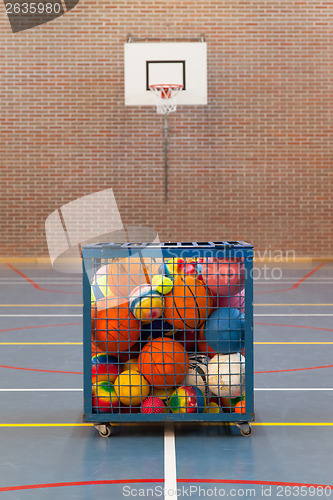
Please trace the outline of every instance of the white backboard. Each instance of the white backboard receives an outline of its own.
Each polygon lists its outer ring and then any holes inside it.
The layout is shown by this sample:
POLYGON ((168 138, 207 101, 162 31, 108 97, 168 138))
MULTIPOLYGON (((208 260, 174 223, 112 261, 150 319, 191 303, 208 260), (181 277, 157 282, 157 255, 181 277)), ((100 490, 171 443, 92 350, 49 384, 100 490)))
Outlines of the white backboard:
POLYGON ((207 44, 202 42, 131 42, 125 44, 124 58, 125 68, 125 106, 149 105, 155 106, 154 97, 149 89, 149 85, 156 84, 180 84, 184 86, 177 99, 178 105, 207 105, 207 44))

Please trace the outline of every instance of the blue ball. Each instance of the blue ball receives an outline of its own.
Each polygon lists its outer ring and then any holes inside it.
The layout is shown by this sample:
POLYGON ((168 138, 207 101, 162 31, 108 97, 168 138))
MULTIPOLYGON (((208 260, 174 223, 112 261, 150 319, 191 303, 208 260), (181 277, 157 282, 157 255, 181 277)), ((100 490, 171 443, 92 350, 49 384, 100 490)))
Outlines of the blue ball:
POLYGON ((245 326, 245 315, 238 308, 229 308, 228 307, 216 309, 207 320, 204 327, 204 336, 210 348, 212 349, 217 353, 227 354, 231 353, 240 352, 244 346, 245 326))

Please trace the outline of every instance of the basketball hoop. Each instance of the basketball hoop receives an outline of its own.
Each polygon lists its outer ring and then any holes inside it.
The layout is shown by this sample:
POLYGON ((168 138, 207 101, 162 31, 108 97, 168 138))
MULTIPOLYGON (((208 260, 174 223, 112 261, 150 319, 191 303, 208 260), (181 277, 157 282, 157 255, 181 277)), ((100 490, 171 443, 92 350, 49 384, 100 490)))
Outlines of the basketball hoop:
POLYGON ((162 114, 167 115, 168 113, 176 111, 177 105, 176 98, 179 93, 183 87, 181 84, 154 84, 149 86, 149 87, 153 94, 155 99, 158 114, 162 114))

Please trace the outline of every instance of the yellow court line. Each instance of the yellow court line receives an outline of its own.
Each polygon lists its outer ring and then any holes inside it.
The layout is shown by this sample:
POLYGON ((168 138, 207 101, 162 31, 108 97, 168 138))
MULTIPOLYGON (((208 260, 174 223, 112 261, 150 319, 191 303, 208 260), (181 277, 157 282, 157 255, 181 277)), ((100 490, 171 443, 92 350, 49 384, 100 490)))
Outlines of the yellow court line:
POLYGON ((16 424, 6 423, 2 423, 4 424, 0 424, 0 427, 89 427, 95 425, 92 423, 20 423, 16 424))
POLYGON ((81 342, 0 342, 0 345, 83 345, 83 343, 81 342))
POLYGON ((281 422, 250 422, 251 427, 252 426, 333 426, 333 422, 281 422))
MULTIPOLYGON (((1 423, 0 427, 17 427, 73 427, 91 427, 95 424, 91 423, 19 423, 15 424, 9 423, 1 423)), ((333 426, 333 422, 250 422, 251 426, 305 426, 333 426)), ((216 425, 220 424, 225 425, 236 425, 231 422, 198 422, 199 424, 208 425, 216 425)), ((145 424, 145 422, 133 423, 127 423, 125 422, 120 424, 116 423, 111 423, 111 425, 116 426, 124 426, 122 425, 131 426, 145 424)), ((162 421, 157 423, 163 423, 162 421)))

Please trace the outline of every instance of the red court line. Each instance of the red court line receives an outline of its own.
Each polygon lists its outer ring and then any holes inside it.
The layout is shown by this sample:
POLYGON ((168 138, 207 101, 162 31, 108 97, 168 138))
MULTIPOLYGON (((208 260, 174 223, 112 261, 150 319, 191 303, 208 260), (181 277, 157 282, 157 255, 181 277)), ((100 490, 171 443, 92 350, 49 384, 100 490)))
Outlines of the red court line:
POLYGON ((19 327, 6 329, 0 330, 0 333, 11 331, 21 330, 26 329, 33 329, 49 327, 62 327, 67 326, 82 325, 82 322, 77 322, 79 323, 60 324, 45 325, 31 326, 19 327))
POLYGON ((280 370, 262 371, 253 372, 256 374, 269 373, 279 373, 286 372, 301 371, 319 369, 328 368, 332 368, 333 366, 333 365, 323 365, 325 366, 321 366, 302 368, 288 369, 280 370))
MULTIPOLYGON (((83 486, 100 485, 131 484, 163 483, 164 483, 164 479, 159 478, 157 479, 131 479, 109 480, 83 481, 55 483, 46 483, 27 485, 4 487, 0 488, 0 492, 36 489, 49 488, 54 488, 74 486, 83 486)), ((257 485, 299 487, 326 488, 333 489, 333 485, 323 484, 274 481, 246 480, 211 479, 192 479, 182 478, 177 480, 178 483, 191 483, 228 484, 257 485)))
POLYGON ((23 278, 31 284, 35 288, 41 291, 52 292, 56 293, 69 294, 81 294, 81 292, 71 292, 55 290, 47 289, 41 287, 31 279, 29 278, 24 274, 16 268, 11 264, 10 263, 6 263, 6 265, 23 278))
POLYGON ((50 370, 38 369, 27 368, 21 367, 17 367, 4 365, 0 365, 0 368, 12 369, 17 370, 21 370, 39 372, 49 373, 72 374, 83 374, 83 372, 65 371, 50 370))
MULTIPOLYGON (((21 367, 17 367, 4 365, 0 365, 0 368, 31 371, 40 372, 50 373, 71 374, 78 374, 83 375, 83 372, 66 371, 52 370, 37 369, 21 367)), ((310 367, 303 368, 287 369, 281 370, 259 371, 255 371, 254 374, 271 373, 291 372, 296 371, 312 370, 316 369, 331 368, 333 367, 333 365, 326 365, 322 366, 310 367)))
POLYGON ((293 285, 292 287, 284 289, 277 290, 261 291, 256 291, 256 294, 269 293, 273 293, 289 291, 296 289, 308 278, 325 265, 325 262, 323 262, 320 264, 293 285))
POLYGON ((333 329, 327 328, 316 327, 299 325, 287 325, 283 324, 269 323, 255 322, 254 324, 256 325, 273 326, 285 327, 300 328, 310 329, 328 331, 333 331, 333 329))
POLYGON ((320 488, 318 487, 324 488, 328 488, 333 489, 333 485, 308 483, 304 483, 273 481, 248 480, 238 480, 216 479, 177 479, 177 482, 188 483, 200 483, 223 484, 239 484, 268 485, 281 486, 300 487, 304 486, 307 487, 320 488))
POLYGON ((50 483, 27 485, 7 487, 0 488, 0 492, 9 491, 26 490, 30 489, 51 488, 55 488, 73 486, 103 485, 108 484, 131 484, 135 483, 139 484, 146 483, 164 483, 164 479, 128 479, 124 480, 107 480, 85 481, 70 482, 56 483, 50 483))

